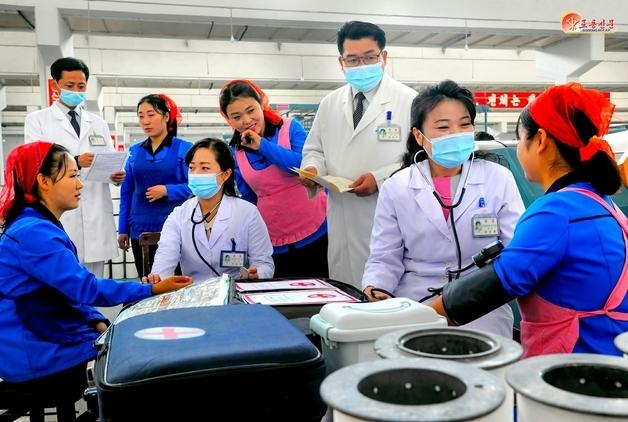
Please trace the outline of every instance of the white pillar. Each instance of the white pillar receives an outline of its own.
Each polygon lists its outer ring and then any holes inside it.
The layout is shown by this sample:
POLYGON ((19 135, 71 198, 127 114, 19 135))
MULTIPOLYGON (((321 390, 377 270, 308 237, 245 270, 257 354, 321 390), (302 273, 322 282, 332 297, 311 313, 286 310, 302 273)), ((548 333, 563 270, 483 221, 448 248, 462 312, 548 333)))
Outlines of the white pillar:
POLYGON ((72 33, 57 8, 45 2, 41 2, 35 8, 36 35, 38 52, 39 76, 41 103, 42 108, 48 106, 48 80, 50 77, 50 66, 57 59, 74 55, 72 33))
POLYGON ((102 85, 99 81, 97 77, 91 75, 88 81, 86 90, 87 98, 85 102, 85 108, 90 111, 100 116, 104 105, 102 89, 102 85))
POLYGON ((0 85, 0 186, 4 185, 4 139, 2 135, 2 112, 6 107, 6 87, 0 85))
POLYGON ((564 83, 568 81, 575 80, 602 61, 604 58, 604 34, 585 34, 565 40, 541 50, 536 50, 536 68, 538 76, 552 80, 557 84, 564 83))

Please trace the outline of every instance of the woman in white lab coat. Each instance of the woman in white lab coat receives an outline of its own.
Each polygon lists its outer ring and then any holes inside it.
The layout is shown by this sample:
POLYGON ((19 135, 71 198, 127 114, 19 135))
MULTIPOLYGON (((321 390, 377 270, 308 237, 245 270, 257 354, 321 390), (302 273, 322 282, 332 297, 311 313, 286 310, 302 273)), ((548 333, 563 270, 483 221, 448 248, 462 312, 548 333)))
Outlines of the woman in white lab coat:
MULTIPOLYGON (((362 287, 371 300, 380 300, 389 297, 380 288, 395 295, 428 302, 433 299, 433 289, 439 289, 449 280, 447 270, 458 270, 471 263, 471 257, 489 244, 499 239, 505 244, 509 242, 519 217, 524 209, 514 178, 508 169, 487 159, 475 150, 473 126, 476 112, 472 94, 452 81, 444 81, 435 86, 428 87, 415 98, 412 105, 412 132, 408 139, 402 168, 383 184, 378 200, 371 239, 371 249, 362 280, 362 287)), ((512 337, 513 313, 507 304, 466 326, 491 332, 508 337, 512 337)))
POLYGON ((191 276, 194 281, 199 281, 225 273, 237 278, 272 278, 274 271, 274 264, 272 258, 273 249, 267 229, 255 205, 236 197, 233 177, 234 161, 227 144, 218 139, 206 138, 194 144, 185 157, 185 161, 189 168, 188 186, 195 196, 174 209, 164 224, 151 272, 143 281, 155 282, 174 273, 176 266, 180 262, 182 274, 191 276))

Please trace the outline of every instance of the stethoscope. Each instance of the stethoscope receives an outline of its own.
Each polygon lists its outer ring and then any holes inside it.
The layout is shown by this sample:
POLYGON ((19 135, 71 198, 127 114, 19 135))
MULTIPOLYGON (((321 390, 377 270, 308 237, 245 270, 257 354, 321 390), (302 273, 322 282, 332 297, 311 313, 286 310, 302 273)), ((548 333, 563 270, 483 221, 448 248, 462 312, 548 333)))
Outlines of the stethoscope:
MULTIPOLYGON (((446 205, 437 191, 431 180, 425 175, 416 159, 419 153, 424 152, 426 153, 425 150, 419 150, 414 154, 413 161, 419 173, 420 173, 427 185, 431 187, 434 196, 441 207, 445 209, 449 210, 452 230, 456 247, 457 265, 457 269, 453 270, 447 269, 448 277, 448 282, 459 278, 461 273, 467 270, 469 266, 462 268, 461 248, 456 226, 455 221, 454 209, 460 205, 465 194, 469 175, 474 162, 475 154, 472 152, 471 160, 464 177, 463 185, 460 191, 460 195, 457 201, 451 205, 446 205)), ((442 292, 442 287, 438 288, 429 287, 427 290, 431 293, 418 301, 423 302, 436 296, 442 292)))
POLYGON ((198 224, 203 224, 206 219, 214 212, 219 205, 220 205, 221 201, 220 200, 213 209, 209 211, 204 215, 202 217, 199 221, 195 220, 194 217, 196 210, 199 206, 198 201, 194 208, 190 217, 190 220, 192 224, 192 241, 196 252, 201 259, 216 275, 216 276, 220 276, 220 274, 203 256, 200 252, 196 242, 195 235, 195 229, 198 224))

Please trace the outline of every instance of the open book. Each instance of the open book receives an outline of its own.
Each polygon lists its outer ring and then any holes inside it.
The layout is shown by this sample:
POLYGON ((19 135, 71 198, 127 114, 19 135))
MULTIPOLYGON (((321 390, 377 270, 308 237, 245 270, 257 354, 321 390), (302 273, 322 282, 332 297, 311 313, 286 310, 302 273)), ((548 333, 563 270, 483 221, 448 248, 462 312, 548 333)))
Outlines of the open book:
POLYGON ((324 187, 332 191, 341 193, 351 191, 353 188, 349 186, 354 183, 353 181, 342 177, 336 176, 319 176, 307 171, 294 167, 290 169, 301 176, 311 180, 324 187))

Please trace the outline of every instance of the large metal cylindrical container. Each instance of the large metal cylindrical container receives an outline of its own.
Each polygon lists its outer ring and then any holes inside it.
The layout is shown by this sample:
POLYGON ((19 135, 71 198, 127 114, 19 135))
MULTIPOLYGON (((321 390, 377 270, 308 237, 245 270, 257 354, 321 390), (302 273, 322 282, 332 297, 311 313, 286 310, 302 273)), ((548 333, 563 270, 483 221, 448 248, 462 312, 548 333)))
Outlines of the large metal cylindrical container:
POLYGON ((505 390, 501 381, 487 372, 473 366, 449 361, 430 359, 389 359, 377 361, 359 363, 341 369, 328 376, 321 385, 321 395, 323 399, 333 411, 334 422, 380 421, 385 422, 471 421, 482 422, 504 422, 496 413, 505 398, 505 390))
POLYGON ((526 422, 548 421, 555 422, 616 422, 628 420, 628 360, 618 357, 589 354, 551 354, 524 359, 508 368, 506 375, 507 381, 517 394, 518 422, 526 422))
POLYGON ((514 393, 507 385, 505 381, 505 371, 508 366, 519 360, 523 352, 522 347, 516 342, 501 336, 477 330, 464 329, 452 327, 436 328, 402 330, 387 334, 379 338, 374 345, 375 352, 382 358, 434 358, 450 360, 469 364, 488 371, 500 379, 506 389, 506 397, 498 413, 503 421, 513 421, 514 393))

